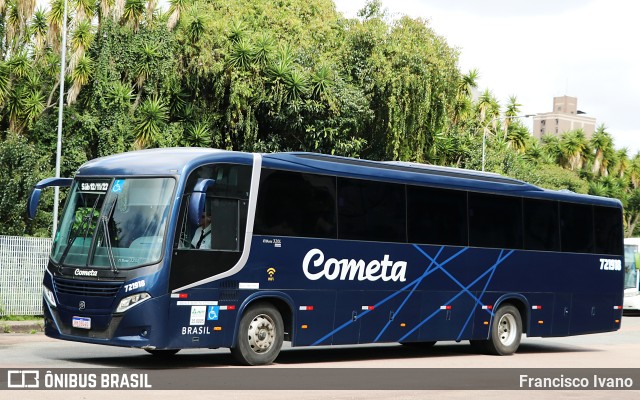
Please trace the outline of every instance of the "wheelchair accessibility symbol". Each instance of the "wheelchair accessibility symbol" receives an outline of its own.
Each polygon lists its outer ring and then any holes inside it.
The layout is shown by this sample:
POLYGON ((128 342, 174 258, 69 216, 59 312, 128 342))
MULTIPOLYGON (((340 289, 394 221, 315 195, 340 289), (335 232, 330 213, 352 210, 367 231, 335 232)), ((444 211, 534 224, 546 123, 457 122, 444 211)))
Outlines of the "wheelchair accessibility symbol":
POLYGON ((218 320, 218 318, 220 307, 218 306, 208 306, 207 313, 207 320, 209 321, 214 320, 218 320))
POLYGON ((122 192, 124 183, 124 180, 115 180, 112 187, 112 192, 117 193, 118 193, 122 192))

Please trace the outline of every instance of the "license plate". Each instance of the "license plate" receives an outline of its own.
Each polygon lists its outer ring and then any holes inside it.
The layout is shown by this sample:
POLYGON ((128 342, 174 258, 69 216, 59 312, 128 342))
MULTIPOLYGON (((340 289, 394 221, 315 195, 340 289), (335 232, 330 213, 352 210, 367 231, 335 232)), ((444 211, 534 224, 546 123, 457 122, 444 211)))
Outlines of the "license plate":
POLYGON ((87 329, 91 329, 91 318, 74 316, 72 319, 72 325, 74 328, 87 329))

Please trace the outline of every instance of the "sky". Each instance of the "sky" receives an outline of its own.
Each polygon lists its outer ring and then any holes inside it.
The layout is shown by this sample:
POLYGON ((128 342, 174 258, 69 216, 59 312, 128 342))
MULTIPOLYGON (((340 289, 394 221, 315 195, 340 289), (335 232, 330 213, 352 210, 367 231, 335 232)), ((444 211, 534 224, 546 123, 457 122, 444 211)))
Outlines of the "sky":
MULTIPOLYGON (((459 67, 463 74, 474 68, 479 70, 478 90, 489 89, 504 107, 510 95, 515 95, 521 105, 521 114, 532 114, 552 111, 553 97, 566 95, 578 98, 578 109, 595 118, 597 125, 603 123, 613 137, 616 148, 628 148, 630 157, 640 151, 640 27, 640 2, 631 0, 382 0, 383 6, 393 18, 405 15, 429 20, 430 26, 452 46, 460 50, 459 67)), ((358 10, 364 6, 366 0, 334 0, 338 11, 346 17, 355 17, 358 10)), ((531 129, 532 122, 530 117, 528 123, 531 129)))

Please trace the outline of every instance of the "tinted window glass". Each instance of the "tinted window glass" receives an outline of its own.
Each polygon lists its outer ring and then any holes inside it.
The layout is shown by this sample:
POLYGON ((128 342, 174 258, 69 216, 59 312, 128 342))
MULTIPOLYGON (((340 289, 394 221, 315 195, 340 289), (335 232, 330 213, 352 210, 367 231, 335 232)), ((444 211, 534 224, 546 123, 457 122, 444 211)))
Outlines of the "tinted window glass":
POLYGON ((558 218, 558 203, 554 201, 526 199, 524 201, 524 248, 529 250, 560 251, 560 242, 558 218))
POLYGON ((591 253, 594 249, 593 222, 593 217, 592 206, 586 205, 567 203, 560 203, 561 246, 562 252, 570 252, 591 253))
POLYGON ((402 242, 406 241, 405 190, 403 185, 352 179, 338 178, 339 238, 344 239, 375 241, 402 242))
POLYGON ((407 218, 409 242, 416 243, 467 246, 468 237, 467 224, 467 192, 423 187, 409 186, 407 190, 408 218, 407 218))
POLYGON ((595 236, 596 253, 603 254, 614 254, 618 255, 622 254, 623 248, 623 234, 621 210, 616 208, 608 207, 600 207, 596 206, 594 210, 595 236))
POLYGON ((489 195, 476 193, 469 193, 469 237, 470 245, 480 247, 511 248, 513 249, 522 248, 522 199, 513 197, 489 195))
POLYGON ((255 233, 263 235, 336 238, 336 226, 335 177, 275 170, 262 170, 255 224, 255 233))

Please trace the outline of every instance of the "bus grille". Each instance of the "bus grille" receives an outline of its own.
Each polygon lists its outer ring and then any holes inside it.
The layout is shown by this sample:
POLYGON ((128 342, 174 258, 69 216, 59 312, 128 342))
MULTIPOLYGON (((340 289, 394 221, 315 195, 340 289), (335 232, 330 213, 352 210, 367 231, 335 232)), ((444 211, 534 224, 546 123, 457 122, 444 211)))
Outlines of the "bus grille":
POLYGON ((61 294, 90 296, 101 297, 114 297, 122 286, 122 282, 100 282, 76 280, 71 280, 54 277, 54 283, 56 291, 61 294))

